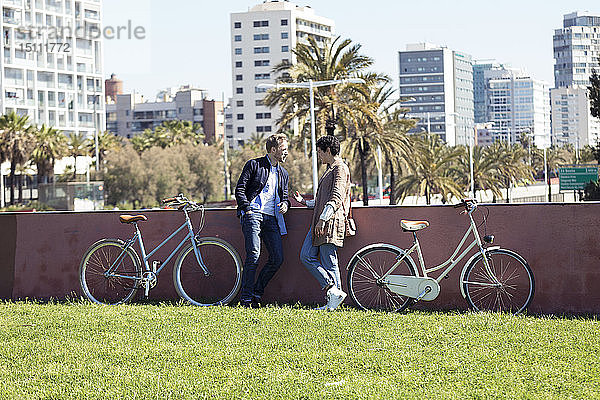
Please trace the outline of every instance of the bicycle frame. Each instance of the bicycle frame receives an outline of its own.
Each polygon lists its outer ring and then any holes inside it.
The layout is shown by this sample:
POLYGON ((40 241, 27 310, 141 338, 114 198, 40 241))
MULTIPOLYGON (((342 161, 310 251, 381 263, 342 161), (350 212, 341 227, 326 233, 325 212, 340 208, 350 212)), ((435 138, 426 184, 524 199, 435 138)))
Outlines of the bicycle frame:
MULTIPOLYGON (((465 233, 462 239, 451 256, 446 261, 441 264, 431 268, 426 268, 421 249, 420 244, 417 238, 416 232, 413 232, 414 243, 411 247, 398 256, 396 263, 382 276, 377 281, 382 281, 394 271, 402 262, 406 258, 411 254, 416 251, 417 253, 421 270, 421 277, 428 277, 428 273, 431 273, 446 268, 436 280, 438 284, 444 279, 467 254, 477 245, 480 253, 484 255, 486 250, 483 246, 475 223, 472 216, 472 211, 468 211, 470 222, 470 226, 465 233), (463 252, 458 255, 468 237, 472 233, 474 237, 473 241, 469 244, 463 252)), ((490 269, 486 257, 483 258, 486 269, 490 269)), ((418 275, 420 271, 416 271, 418 275)))
POLYGON ((128 249, 132 247, 137 242, 141 252, 145 272, 150 271, 157 275, 160 273, 167 264, 178 252, 187 241, 190 240, 197 260, 206 277, 210 274, 203 261, 194 239, 194 234, 192 225, 187 211, 184 210, 186 221, 167 238, 147 254, 142 235, 137 223, 134 223, 135 231, 134 235, 126 243, 120 255, 111 266, 105 274, 129 279, 138 279, 130 276, 126 276, 112 275, 112 272, 120 261, 128 249), (162 247, 186 227, 188 228, 188 233, 177 246, 161 264, 157 270, 154 266, 150 267, 148 260, 162 247))

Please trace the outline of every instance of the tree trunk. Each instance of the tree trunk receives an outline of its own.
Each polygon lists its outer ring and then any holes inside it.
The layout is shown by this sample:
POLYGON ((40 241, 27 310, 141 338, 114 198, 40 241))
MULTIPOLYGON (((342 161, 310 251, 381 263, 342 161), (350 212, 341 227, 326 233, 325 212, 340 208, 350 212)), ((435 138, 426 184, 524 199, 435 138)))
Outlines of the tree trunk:
POLYGON ((394 193, 395 183, 395 172, 392 160, 388 160, 389 167, 390 171, 390 193, 389 197, 390 205, 395 205, 396 201, 394 193))
POLYGON ((552 202, 551 182, 550 175, 550 170, 548 167, 548 174, 547 178, 548 192, 548 202, 552 202))
POLYGON ((359 148, 360 161, 361 165, 361 178, 363 189, 363 204, 364 206, 368 206, 368 193, 367 182, 366 159, 366 155, 363 149, 359 148))
POLYGON ((13 162, 11 162, 10 173, 10 204, 13 205, 15 204, 15 178, 16 164, 13 162))
POLYGON ((77 167, 76 163, 77 159, 77 155, 74 155, 74 172, 73 181, 77 182, 77 167))
POLYGON ((23 202, 23 179, 24 175, 20 174, 17 186, 18 188, 18 200, 19 204, 22 204, 23 202))
POLYGON ((429 205, 430 205, 430 201, 429 186, 427 185, 425 186, 425 190, 426 204, 429 205))

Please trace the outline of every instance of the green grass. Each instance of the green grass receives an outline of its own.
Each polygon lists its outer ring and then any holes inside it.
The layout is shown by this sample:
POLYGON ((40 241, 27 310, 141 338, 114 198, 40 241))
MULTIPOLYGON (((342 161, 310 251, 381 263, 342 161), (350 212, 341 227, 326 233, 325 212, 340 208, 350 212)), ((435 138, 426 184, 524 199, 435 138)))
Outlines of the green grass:
POLYGON ((60 304, 0 303, 0 399, 114 399, 245 398, 249 399, 298 398, 318 399, 323 398, 499 398, 600 398, 600 323, 594 319, 519 317, 495 314, 409 312, 404 314, 362 312, 347 308, 331 313, 291 307, 272 307, 256 310, 233 307, 197 308, 181 305, 132 305, 113 307, 95 306, 84 301, 60 304))

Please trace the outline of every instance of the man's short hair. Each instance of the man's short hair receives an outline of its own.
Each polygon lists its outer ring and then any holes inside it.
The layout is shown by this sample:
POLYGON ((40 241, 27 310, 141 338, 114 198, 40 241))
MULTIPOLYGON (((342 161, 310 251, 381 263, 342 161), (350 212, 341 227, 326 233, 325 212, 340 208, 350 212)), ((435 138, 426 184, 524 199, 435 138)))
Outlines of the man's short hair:
POLYGON ((340 151, 340 143, 336 136, 327 135, 319 138, 316 143, 316 146, 324 152, 328 149, 330 149, 330 153, 334 156, 338 155, 340 151))
POLYGON ((288 141, 287 136, 283 134, 274 134, 267 138, 266 143, 266 149, 269 154, 271 150, 271 149, 279 146, 279 144, 285 141, 288 141))

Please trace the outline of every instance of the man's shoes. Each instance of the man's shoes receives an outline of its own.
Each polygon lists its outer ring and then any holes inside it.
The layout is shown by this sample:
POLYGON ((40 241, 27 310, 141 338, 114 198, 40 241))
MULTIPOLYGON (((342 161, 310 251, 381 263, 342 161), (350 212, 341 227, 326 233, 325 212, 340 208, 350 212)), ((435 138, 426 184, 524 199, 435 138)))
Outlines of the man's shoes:
POLYGON ((335 310, 344 300, 347 296, 347 294, 334 286, 327 291, 327 297, 328 301, 326 306, 329 311, 335 310))
POLYGON ((254 297, 250 300, 240 300, 239 305, 242 307, 248 308, 252 308, 257 309, 255 308, 260 308, 262 305, 260 301, 260 298, 256 297, 254 297))

